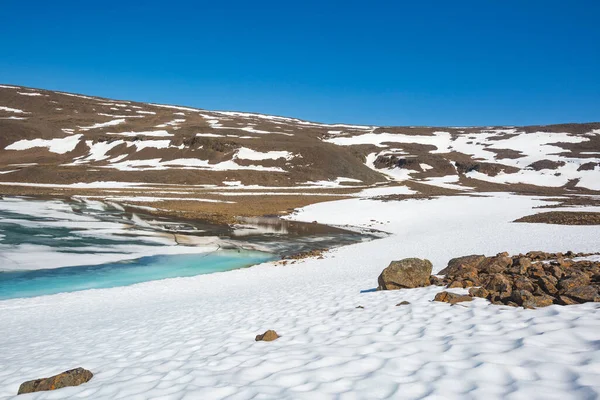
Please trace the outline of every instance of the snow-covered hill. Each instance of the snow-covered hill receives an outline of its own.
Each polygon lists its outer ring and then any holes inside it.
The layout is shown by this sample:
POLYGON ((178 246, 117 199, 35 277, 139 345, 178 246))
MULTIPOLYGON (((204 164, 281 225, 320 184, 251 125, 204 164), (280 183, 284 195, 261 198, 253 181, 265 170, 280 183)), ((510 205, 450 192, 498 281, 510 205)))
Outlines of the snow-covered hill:
POLYGON ((600 190, 600 123, 526 127, 433 128, 425 127, 381 127, 315 123, 292 118, 237 112, 210 111, 186 107, 131 102, 13 86, 0 85, 0 181, 57 184, 87 183, 100 181, 229 186, 233 184, 290 187, 320 182, 321 186, 366 186, 389 181, 402 182, 421 192, 445 190, 478 191, 523 189, 528 192, 545 191, 553 187, 559 192, 587 192, 600 190))

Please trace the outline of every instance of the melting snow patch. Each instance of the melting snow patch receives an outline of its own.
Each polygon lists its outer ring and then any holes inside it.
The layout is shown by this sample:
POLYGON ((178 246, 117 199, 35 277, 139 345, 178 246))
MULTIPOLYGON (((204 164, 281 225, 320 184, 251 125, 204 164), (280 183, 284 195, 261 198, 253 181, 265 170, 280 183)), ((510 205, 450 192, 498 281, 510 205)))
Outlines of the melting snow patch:
POLYGON ((130 132, 111 132, 106 134, 112 135, 129 136, 129 137, 144 136, 165 137, 169 137, 174 136, 165 130, 158 130, 156 131, 152 131, 130 132))
POLYGON ((34 139, 28 140, 26 139, 18 141, 6 147, 5 150, 26 150, 38 147, 47 147, 50 152, 60 154, 64 154, 74 150, 83 135, 79 134, 63 138, 51 139, 34 139))
POLYGON ((125 119, 117 119, 101 123, 97 123, 93 125, 85 127, 80 127, 80 130, 84 131, 92 129, 101 128, 105 127, 118 125, 125 122, 125 119))
POLYGON ((30 113, 19 109, 18 109, 2 106, 0 106, 0 111, 3 111, 17 113, 28 113, 26 114, 30 113))
POLYGON ((283 158, 287 160, 291 160, 295 156, 293 154, 287 151, 275 151, 261 152, 246 148, 243 147, 238 150, 237 154, 237 158, 241 159, 254 160, 265 160, 269 159, 274 160, 281 158, 283 158))

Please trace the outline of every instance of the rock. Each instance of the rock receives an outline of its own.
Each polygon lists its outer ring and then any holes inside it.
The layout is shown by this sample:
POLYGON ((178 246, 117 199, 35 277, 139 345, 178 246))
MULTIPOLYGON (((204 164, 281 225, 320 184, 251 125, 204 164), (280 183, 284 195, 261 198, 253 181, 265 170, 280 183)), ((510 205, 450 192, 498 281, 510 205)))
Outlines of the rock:
POLYGON ((573 288, 566 291, 564 295, 580 303, 589 302, 600 302, 600 295, 597 288, 591 285, 582 286, 573 288))
POLYGON ((524 276, 516 276, 514 280, 513 287, 518 290, 524 290, 528 291, 532 293, 536 290, 533 284, 530 279, 524 276))
POLYGON ((531 260, 525 257, 521 257, 517 259, 512 261, 512 265, 509 268, 509 272, 516 275, 524 275, 526 274, 528 269, 531 265, 531 260))
POLYGON ((469 290, 469 295, 473 297, 486 298, 489 296, 489 292, 485 289, 481 287, 475 287, 470 289, 469 290))
POLYGON ((484 255, 470 255, 465 257, 454 258, 449 261, 447 267, 442 270, 437 274, 441 275, 455 275, 457 271, 460 266, 471 267, 477 268, 486 258, 484 255))
POLYGON ((357 306, 354 308, 360 309, 364 309, 364 306, 360 305, 358 306, 357 306))
POLYGON ((256 336, 255 341, 272 341, 278 339, 280 336, 273 330, 267 330, 264 334, 260 334, 256 336))
POLYGON ((535 307, 535 302, 534 295, 530 291, 524 290, 514 290, 511 295, 511 299, 518 305, 527 308, 531 308, 535 307))
POLYGON ((512 283, 508 277, 499 273, 497 273, 490 276, 490 277, 483 287, 490 292, 493 297, 497 297, 499 299, 506 299, 510 297, 512 293, 512 283))
POLYGON ((559 297, 558 295, 558 301, 563 305, 572 305, 579 304, 577 301, 569 297, 564 295, 560 295, 559 297))
POLYGON ((554 295, 558 293, 558 290, 555 285, 558 283, 557 279, 550 275, 551 276, 543 276, 539 278, 537 282, 539 286, 545 293, 550 295, 554 295))
POLYGON ((560 267, 565 265, 564 263, 560 265, 562 266, 550 266, 547 268, 547 272, 557 279, 561 279, 565 274, 564 270, 560 267))
POLYGON ((546 273, 541 263, 534 263, 528 268, 527 275, 532 278, 536 279, 540 277, 545 275, 546 273))
POLYGON ((554 299, 550 296, 545 294, 538 296, 534 296, 534 303, 536 307, 544 307, 552 305, 554 303, 554 299))
POLYGON ((461 302, 471 301, 474 299, 470 296, 466 295, 462 295, 450 292, 443 291, 435 295, 434 301, 442 302, 446 302, 451 304, 455 304, 461 302))
POLYGON ((453 281, 449 284, 448 284, 447 288, 462 288, 464 287, 463 282, 459 280, 454 280, 456 281, 453 281))
POLYGON ((406 301, 403 301, 397 304, 395 305, 397 306, 410 305, 410 302, 406 301))
POLYGON ((585 274, 581 273, 572 274, 564 278, 559 281, 559 288, 564 292, 575 288, 588 285, 590 282, 590 277, 585 274))
POLYGON ((429 279, 430 284, 433 285, 439 286, 443 286, 446 284, 443 279, 434 275, 431 275, 429 279))
POLYGON ((83 368, 80 367, 75 369, 69 370, 51 377, 33 380, 22 383, 19 388, 18 395, 23 394, 44 391, 54 390, 71 386, 78 386, 89 381, 93 377, 93 373, 83 368))
POLYGON ((532 260, 545 260, 547 259, 547 255, 545 252, 539 251, 531 251, 526 254, 527 258, 531 259, 532 260))
POLYGON ((386 268, 382 272, 378 278, 378 290, 392 290, 406 288, 413 288, 427 286, 430 284, 429 278, 432 271, 432 265, 430 261, 416 258, 409 258, 398 261, 394 261, 386 268))
POLYGON ((468 280, 475 283, 477 285, 479 285, 479 272, 477 268, 473 266, 469 265, 461 265, 456 268, 456 272, 453 275, 449 274, 448 276, 453 278, 458 276, 462 280, 468 280))
POLYGON ((501 255, 501 256, 487 258, 479 265, 478 269, 482 272, 490 274, 495 273, 502 273, 509 268, 512 264, 512 259, 509 257, 501 255))

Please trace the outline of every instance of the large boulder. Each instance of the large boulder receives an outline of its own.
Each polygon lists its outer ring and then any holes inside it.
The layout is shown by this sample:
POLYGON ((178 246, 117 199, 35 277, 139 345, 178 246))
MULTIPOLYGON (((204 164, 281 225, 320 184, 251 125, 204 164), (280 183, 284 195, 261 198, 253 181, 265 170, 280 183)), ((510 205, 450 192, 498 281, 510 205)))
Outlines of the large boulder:
POLYGON ((392 261, 388 267, 384 269, 378 278, 378 290, 390 290, 421 287, 430 285, 430 276, 432 272, 432 264, 429 260, 425 260, 416 258, 408 258, 398 261, 392 261))
POLYGON ((44 391, 54 390, 71 386, 77 386, 87 382, 93 377, 93 373, 83 368, 80 367, 75 369, 69 370, 54 376, 28 381, 21 384, 18 391, 18 395, 23 394, 44 391))

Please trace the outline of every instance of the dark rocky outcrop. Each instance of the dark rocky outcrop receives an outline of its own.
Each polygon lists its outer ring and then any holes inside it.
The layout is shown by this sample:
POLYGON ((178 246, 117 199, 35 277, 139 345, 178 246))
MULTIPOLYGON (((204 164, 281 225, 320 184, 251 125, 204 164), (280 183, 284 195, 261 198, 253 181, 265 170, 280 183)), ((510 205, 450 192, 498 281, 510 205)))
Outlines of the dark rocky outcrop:
POLYGON ((430 278, 432 270, 432 264, 429 260, 425 260, 416 258, 408 258, 398 261, 392 261, 388 267, 384 269, 378 278, 378 290, 390 290, 421 287, 430 285, 430 278))
POLYGON ((545 159, 546 160, 540 160, 533 163, 526 168, 530 168, 536 171, 539 171, 545 169, 556 169, 560 167, 565 165, 565 162, 561 161, 553 161, 545 159))
POLYGON ((71 386, 78 386, 89 381, 93 377, 93 373, 83 368, 80 367, 75 369, 69 370, 54 376, 28 381, 21 384, 18 391, 18 395, 23 394, 44 391, 49 391, 71 386))

